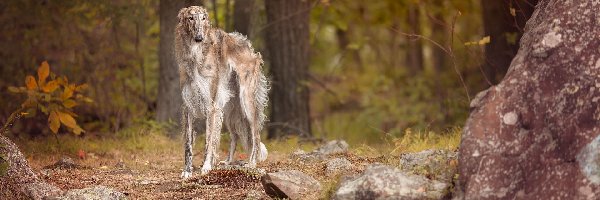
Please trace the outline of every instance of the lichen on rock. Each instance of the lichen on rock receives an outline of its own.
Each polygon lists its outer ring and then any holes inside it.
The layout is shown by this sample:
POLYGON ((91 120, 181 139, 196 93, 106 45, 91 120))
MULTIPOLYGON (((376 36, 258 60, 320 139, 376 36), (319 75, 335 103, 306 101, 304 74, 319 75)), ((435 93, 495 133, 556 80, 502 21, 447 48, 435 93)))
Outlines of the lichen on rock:
POLYGON ((503 81, 483 92, 471 103, 472 112, 464 127, 459 156, 459 182, 456 194, 463 194, 465 199, 550 199, 550 197, 568 199, 596 199, 600 198, 600 127, 600 60, 600 26, 597 21, 600 17, 600 1, 574 0, 567 1, 557 0, 540 0, 532 16, 526 24, 520 43, 520 48, 511 65, 503 81))

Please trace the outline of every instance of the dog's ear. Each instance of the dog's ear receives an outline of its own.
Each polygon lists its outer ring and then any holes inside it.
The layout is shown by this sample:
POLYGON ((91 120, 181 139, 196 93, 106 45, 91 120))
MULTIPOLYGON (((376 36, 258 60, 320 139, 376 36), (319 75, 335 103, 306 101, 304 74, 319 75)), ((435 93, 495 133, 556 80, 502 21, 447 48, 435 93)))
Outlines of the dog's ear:
POLYGON ((188 13, 188 8, 184 8, 180 9, 180 10, 177 16, 180 23, 183 22, 184 17, 185 18, 187 11, 188 13))

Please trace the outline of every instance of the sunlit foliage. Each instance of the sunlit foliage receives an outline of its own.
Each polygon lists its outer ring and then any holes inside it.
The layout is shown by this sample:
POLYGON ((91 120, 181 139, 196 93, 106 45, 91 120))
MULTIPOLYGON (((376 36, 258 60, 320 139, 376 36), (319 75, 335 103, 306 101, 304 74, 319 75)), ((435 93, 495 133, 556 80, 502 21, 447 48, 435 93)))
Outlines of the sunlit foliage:
POLYGON ((51 72, 49 64, 44 61, 37 70, 37 81, 34 76, 28 75, 25 79, 25 86, 18 87, 12 86, 8 87, 8 91, 28 97, 22 104, 18 112, 26 117, 35 117, 38 113, 47 117, 48 127, 53 133, 57 133, 62 124, 72 132, 77 135, 85 131, 78 125, 75 119, 76 115, 72 109, 82 103, 91 103, 94 101, 80 93, 89 87, 86 83, 78 85, 70 82, 66 76, 59 76, 51 72))

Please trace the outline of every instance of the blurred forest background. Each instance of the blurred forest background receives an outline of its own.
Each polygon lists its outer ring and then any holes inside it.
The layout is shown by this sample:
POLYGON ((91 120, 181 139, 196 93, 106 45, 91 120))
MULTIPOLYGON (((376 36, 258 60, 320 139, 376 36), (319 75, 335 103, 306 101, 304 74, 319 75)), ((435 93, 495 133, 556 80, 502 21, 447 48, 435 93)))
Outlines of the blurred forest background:
MULTIPOLYGON (((469 113, 469 102, 478 92, 498 82, 506 71, 518 47, 518 42, 527 18, 531 15, 535 0, 389 0, 373 1, 338 0, 187 0, 183 1, 135 0, 2 0, 0 4, 0 85, 0 121, 6 122, 14 111, 24 107, 23 116, 12 128, 13 137, 50 136, 55 132, 62 134, 78 133, 77 126, 86 135, 110 136, 132 134, 131 128, 143 126, 177 127, 180 99, 177 71, 171 56, 172 32, 176 23, 176 15, 181 6, 204 5, 210 12, 212 24, 228 31, 237 31, 249 36, 256 50, 263 54, 266 62, 265 71, 272 81, 269 109, 270 120, 264 129, 270 139, 292 134, 321 139, 343 138, 352 143, 376 143, 389 136, 401 136, 408 129, 440 133, 461 127, 469 113), (50 71, 46 81, 44 60, 50 71), (55 125, 59 122, 64 125, 59 130, 55 125)), ((167 134, 178 135, 178 130, 170 128, 167 134)))

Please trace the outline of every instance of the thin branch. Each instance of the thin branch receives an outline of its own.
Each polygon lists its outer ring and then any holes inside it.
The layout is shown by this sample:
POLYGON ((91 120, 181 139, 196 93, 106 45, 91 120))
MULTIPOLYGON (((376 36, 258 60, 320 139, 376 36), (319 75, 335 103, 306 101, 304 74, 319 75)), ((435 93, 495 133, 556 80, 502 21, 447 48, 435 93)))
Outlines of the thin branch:
POLYGON ((6 135, 10 127, 12 127, 13 124, 22 117, 24 113, 23 112, 24 109, 23 108, 19 108, 10 115, 7 120, 3 126, 0 130, 0 135, 6 135))
POLYGON ((460 15, 460 12, 454 16, 451 28, 451 43, 447 46, 449 47, 445 47, 439 43, 429 38, 422 35, 402 32, 396 29, 392 28, 389 28, 392 30, 397 33, 405 36, 410 37, 421 39, 430 42, 450 56, 452 60, 453 66, 453 67, 461 82, 466 93, 468 101, 470 102, 471 100, 468 88, 459 70, 456 62, 456 58, 454 54, 452 46, 453 46, 454 39, 454 29, 457 17, 460 15))
POLYGON ((325 90, 325 91, 333 96, 335 96, 334 97, 338 103, 343 103, 343 102, 337 93, 330 88, 328 87, 326 83, 318 79, 317 77, 310 73, 307 73, 309 78, 311 79, 325 90))
POLYGON ((279 19, 272 21, 257 29, 253 32, 252 37, 265 30, 271 26, 285 21, 291 19, 291 18, 304 13, 309 12, 317 5, 319 1, 314 1, 314 3, 309 7, 305 9, 303 9, 289 15, 283 17, 279 19))

